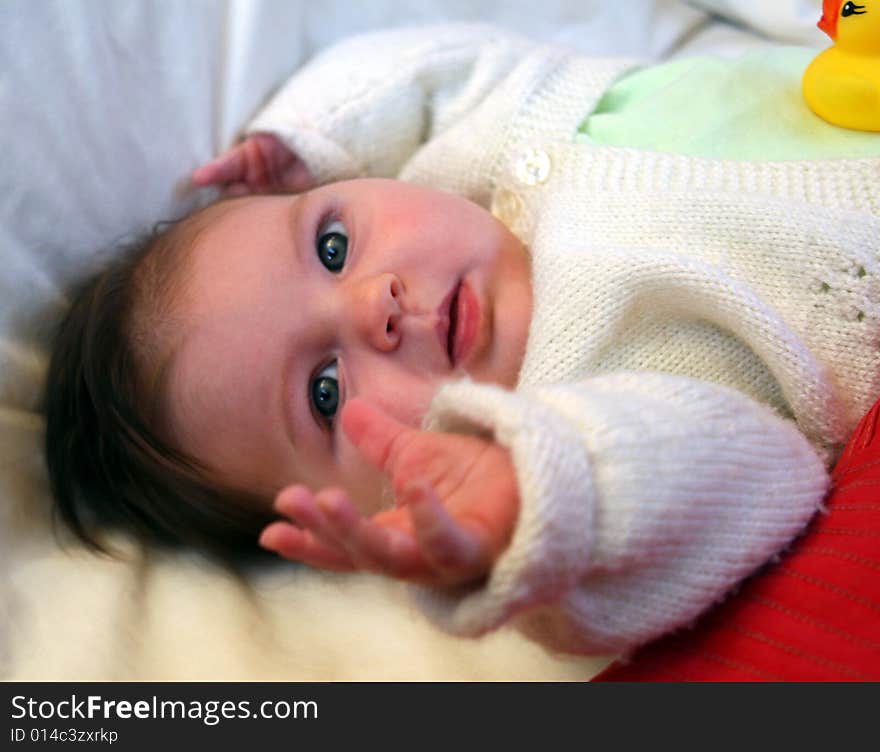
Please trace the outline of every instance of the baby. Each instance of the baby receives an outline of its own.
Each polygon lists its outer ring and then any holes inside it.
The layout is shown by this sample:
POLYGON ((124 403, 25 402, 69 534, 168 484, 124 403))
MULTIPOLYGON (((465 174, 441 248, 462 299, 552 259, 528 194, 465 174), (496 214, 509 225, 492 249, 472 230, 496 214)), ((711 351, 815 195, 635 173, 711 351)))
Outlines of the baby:
POLYGON ((688 622, 790 542, 820 506, 828 484, 826 466, 880 390, 877 147, 873 136, 842 134, 847 146, 823 144, 813 161, 739 161, 686 144, 679 154, 609 145, 600 117, 632 118, 618 102, 644 102, 644 77, 624 61, 595 61, 486 26, 455 26, 368 34, 333 47, 296 75, 251 124, 243 142, 193 174, 198 186, 222 185, 229 197, 166 229, 84 290, 60 334, 47 390, 47 454, 59 508, 76 531, 94 543, 96 524, 121 524, 166 540, 237 549, 255 541, 287 558, 338 571, 367 570, 415 583, 424 612, 450 632, 475 636, 509 621, 553 649, 599 653, 622 652, 688 622))

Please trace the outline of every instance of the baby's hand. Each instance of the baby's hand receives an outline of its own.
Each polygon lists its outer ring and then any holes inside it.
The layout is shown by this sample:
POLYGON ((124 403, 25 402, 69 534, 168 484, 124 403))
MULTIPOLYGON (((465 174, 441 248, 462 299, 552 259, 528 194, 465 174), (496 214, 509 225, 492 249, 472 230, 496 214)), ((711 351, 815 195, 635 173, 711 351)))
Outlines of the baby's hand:
POLYGON ((303 162, 274 135, 267 133, 254 133, 221 155, 197 169, 191 177, 193 183, 200 187, 216 186, 222 188, 223 196, 230 197, 258 193, 297 193, 313 187, 314 180, 303 162))
POLYGON ((328 487, 315 495, 301 484, 284 488, 276 498, 276 510, 297 523, 274 522, 260 536, 260 544, 282 556, 318 567, 343 571, 366 570, 421 584, 450 585, 463 583, 485 575, 509 543, 519 506, 518 486, 508 451, 492 441, 470 436, 422 431, 406 427, 361 400, 351 399, 342 412, 343 429, 366 458, 390 477, 399 506, 369 518, 362 517, 344 491, 328 487))

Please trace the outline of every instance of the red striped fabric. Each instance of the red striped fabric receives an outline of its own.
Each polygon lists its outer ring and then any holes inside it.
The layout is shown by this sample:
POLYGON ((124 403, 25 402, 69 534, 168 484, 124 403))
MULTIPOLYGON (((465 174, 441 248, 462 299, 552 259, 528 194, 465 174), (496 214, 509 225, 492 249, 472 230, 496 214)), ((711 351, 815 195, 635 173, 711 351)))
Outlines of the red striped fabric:
POLYGON ((817 515, 804 535, 777 561, 747 581, 733 596, 704 616, 693 629, 683 630, 658 641, 637 652, 628 663, 615 663, 593 681, 880 681, 880 401, 860 422, 833 473, 833 485, 826 504, 827 512, 817 515))

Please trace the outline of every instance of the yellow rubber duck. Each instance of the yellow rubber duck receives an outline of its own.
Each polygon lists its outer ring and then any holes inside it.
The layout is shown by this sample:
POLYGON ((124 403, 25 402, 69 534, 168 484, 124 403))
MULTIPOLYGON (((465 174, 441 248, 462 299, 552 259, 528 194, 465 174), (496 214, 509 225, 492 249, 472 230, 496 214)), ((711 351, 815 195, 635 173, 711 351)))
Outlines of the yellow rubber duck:
POLYGON ((834 45, 814 59, 805 72, 802 85, 804 97, 812 110, 824 120, 841 127, 866 131, 880 131, 880 2, 864 0, 860 3, 840 0, 823 0, 823 14, 817 26, 833 40, 834 45))

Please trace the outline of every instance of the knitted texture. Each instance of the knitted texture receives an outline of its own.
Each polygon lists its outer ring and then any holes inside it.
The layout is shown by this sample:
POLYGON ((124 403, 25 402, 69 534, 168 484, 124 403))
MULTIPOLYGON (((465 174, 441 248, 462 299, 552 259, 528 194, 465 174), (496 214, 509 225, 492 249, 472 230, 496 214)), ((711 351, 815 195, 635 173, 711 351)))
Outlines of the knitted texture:
POLYGON ((272 131, 302 158, 319 183, 356 177, 396 177, 462 195, 488 207, 493 183, 511 157, 539 133, 569 140, 583 117, 598 101, 609 83, 632 65, 624 60, 588 61, 559 46, 540 45, 489 25, 454 24, 424 28, 400 29, 352 37, 323 51, 292 77, 247 127, 246 132, 272 131))
MULTIPOLYGON (((793 417, 830 463, 856 423, 880 391, 880 274, 876 238, 880 236, 879 160, 829 162, 821 164, 716 162, 616 149, 583 152, 581 146, 553 146, 547 150, 557 168, 540 191, 542 204, 532 219, 536 298, 535 331, 548 327, 555 333, 534 338, 520 379, 532 383, 558 377, 557 363, 572 360, 571 373, 614 371, 623 368, 649 368, 693 375, 733 386, 793 417), (566 247, 566 254, 539 254, 539 249, 566 247), (567 344, 574 339, 585 344, 573 351, 567 344), (665 189, 656 179, 665 175, 665 189), (554 347, 567 351, 556 357, 554 347)), ((517 189, 527 206, 533 187, 517 189)))
POLYGON ((497 387, 464 382, 442 388, 432 406, 433 428, 461 430, 462 422, 494 429, 496 440, 510 448, 517 470, 522 506, 513 541, 482 586, 471 591, 422 591, 420 601, 430 616, 445 629, 460 634, 479 634, 499 625, 512 614, 522 612, 520 625, 527 633, 554 648, 593 653, 621 652, 691 620, 790 540, 816 510, 827 485, 821 462, 795 426, 741 394, 710 383, 666 374, 620 372, 579 382, 524 390, 512 395, 497 387))
MULTIPOLYGON (((485 25, 452 25, 425 29, 403 29, 352 37, 322 52, 297 73, 249 125, 247 132, 270 131, 281 137, 304 160, 319 183, 361 176, 396 177, 414 151, 439 134, 447 131, 480 106, 487 97, 492 100, 488 109, 491 119, 481 131, 491 138, 482 144, 481 155, 463 171, 477 173, 477 183, 483 183, 497 148, 492 145, 499 140, 499 122, 508 122, 542 73, 541 57, 534 64, 516 65, 534 46, 526 40, 485 25)), ((460 176, 460 159, 450 172, 460 176)))
POLYGON ((465 382, 445 386, 436 397, 426 423, 441 430, 488 430, 511 451, 520 485, 521 510, 512 542, 486 581, 455 591, 419 591, 419 601, 436 623, 459 634, 479 634, 511 619, 533 637, 554 648, 587 652, 621 652, 689 621, 791 540, 820 505, 827 483, 826 470, 880 386, 877 254, 880 160, 804 163, 724 162, 571 143, 575 129, 628 62, 588 60, 563 49, 537 45, 485 26, 447 26, 367 35, 332 48, 292 80, 249 127, 280 134, 322 181, 360 175, 393 175, 464 195, 491 209, 521 237, 532 253, 535 309, 518 390, 513 395, 495 386, 465 382))
POLYGON ((880 560, 877 543, 880 529, 880 401, 861 422, 832 473, 833 485, 823 514, 816 516, 805 534, 780 559, 746 583, 732 598, 700 620, 694 630, 683 630, 637 652, 628 663, 618 662, 594 680, 600 681, 880 681, 880 641, 876 632, 880 605, 880 560))

